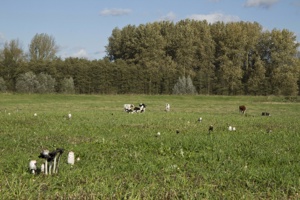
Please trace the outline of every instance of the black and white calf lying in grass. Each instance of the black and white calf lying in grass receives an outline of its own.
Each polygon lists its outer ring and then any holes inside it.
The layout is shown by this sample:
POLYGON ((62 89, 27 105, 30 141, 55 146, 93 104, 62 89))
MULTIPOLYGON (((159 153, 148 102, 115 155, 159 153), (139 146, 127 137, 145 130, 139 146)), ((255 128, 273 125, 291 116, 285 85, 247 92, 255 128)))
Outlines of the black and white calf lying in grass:
POLYGON ((140 107, 134 107, 134 105, 132 104, 124 104, 124 110, 128 113, 140 113, 145 112, 146 106, 144 103, 140 103, 139 106, 140 107))
POLYGON ((124 104, 124 111, 127 112, 132 112, 134 108, 134 105, 132 104, 124 104))
POLYGON ((145 112, 146 106, 144 103, 139 104, 139 107, 134 107, 133 111, 137 113, 140 113, 145 112))

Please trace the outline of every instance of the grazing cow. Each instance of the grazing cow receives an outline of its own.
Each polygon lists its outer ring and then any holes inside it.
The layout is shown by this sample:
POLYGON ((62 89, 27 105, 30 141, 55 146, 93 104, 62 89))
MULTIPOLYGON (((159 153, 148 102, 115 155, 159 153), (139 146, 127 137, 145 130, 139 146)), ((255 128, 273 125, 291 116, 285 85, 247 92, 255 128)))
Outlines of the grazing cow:
POLYGON ((165 111, 168 112, 170 111, 170 104, 166 103, 165 111))
POLYGON ((271 116, 270 113, 266 112, 262 112, 262 116, 271 116))
POLYGON ((239 106, 239 112, 243 114, 245 114, 246 110, 246 106, 242 105, 243 106, 239 106))
POLYGON ((134 107, 134 105, 132 104, 124 104, 124 111, 127 112, 132 112, 134 107))

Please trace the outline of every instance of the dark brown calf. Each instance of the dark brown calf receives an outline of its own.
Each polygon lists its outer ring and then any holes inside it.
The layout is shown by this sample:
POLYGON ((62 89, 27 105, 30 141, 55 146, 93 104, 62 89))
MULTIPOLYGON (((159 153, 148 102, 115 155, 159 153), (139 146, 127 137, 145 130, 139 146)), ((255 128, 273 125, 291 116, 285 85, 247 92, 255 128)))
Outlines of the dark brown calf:
POLYGON ((242 105, 243 106, 239 106, 239 112, 242 112, 240 113, 245 114, 246 110, 246 106, 242 105))
POLYGON ((262 112, 262 116, 271 116, 270 113, 266 112, 262 112))

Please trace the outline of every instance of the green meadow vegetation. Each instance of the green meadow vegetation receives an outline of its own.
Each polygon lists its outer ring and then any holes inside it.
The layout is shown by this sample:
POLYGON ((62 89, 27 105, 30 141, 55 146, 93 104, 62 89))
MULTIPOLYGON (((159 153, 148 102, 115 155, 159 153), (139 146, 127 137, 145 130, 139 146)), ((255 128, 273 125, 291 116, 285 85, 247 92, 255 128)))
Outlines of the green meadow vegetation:
POLYGON ((228 96, 132 95, 95 95, 29 94, 0 94, 0 199, 173 199, 299 199, 300 183, 300 133, 299 118, 300 110, 299 97, 291 98, 272 96, 228 96), (44 160, 38 157, 43 149, 53 150, 60 147, 65 149, 60 162, 59 173, 54 175, 30 174, 28 166, 30 160, 37 160, 39 168, 44 160), (132 103, 136 105, 143 103, 147 104, 146 113, 130 114, 123 111, 124 103, 132 103), (68 151, 74 151, 76 157, 81 159, 72 166, 67 163, 68 151), (238 105, 247 105, 246 115, 239 114, 238 105), (164 112, 166 102, 171 105, 171 112, 164 112), (228 125, 236 126, 236 131, 228 131, 228 125), (271 116, 261 116, 261 112, 269 112, 271 116), (212 124, 214 129, 209 135, 208 128, 212 124), (73 115, 69 121, 66 116, 69 112, 73 115), (201 123, 196 120, 200 117, 204 118, 201 123))

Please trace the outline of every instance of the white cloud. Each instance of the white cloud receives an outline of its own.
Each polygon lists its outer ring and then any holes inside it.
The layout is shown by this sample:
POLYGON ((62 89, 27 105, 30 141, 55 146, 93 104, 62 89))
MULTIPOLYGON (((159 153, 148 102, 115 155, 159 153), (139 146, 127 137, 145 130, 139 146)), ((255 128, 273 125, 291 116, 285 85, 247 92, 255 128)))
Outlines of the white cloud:
POLYGON ((245 4, 243 5, 246 7, 256 7, 269 8, 279 1, 280 0, 247 0, 245 4))
POLYGON ((80 50, 74 53, 71 57, 86 58, 90 57, 89 56, 85 49, 80 49, 80 50))
POLYGON ((117 16, 126 15, 132 12, 131 11, 130 9, 120 9, 114 8, 112 9, 105 9, 101 11, 100 10, 100 15, 105 16, 117 16))
POLYGON ((173 21, 177 18, 176 17, 175 13, 171 12, 170 11, 167 15, 163 16, 158 20, 161 21, 173 21))
POLYGON ((77 48, 72 48, 70 49, 66 47, 65 46, 63 52, 58 53, 58 55, 60 58, 65 59, 71 57, 76 58, 80 58, 91 59, 90 55, 87 52, 84 48, 77 49, 79 48, 75 47, 77 48))
POLYGON ((189 19, 198 20, 205 20, 209 23, 214 23, 220 21, 227 23, 228 22, 233 22, 240 21, 239 17, 237 16, 230 15, 226 15, 221 13, 214 13, 205 15, 200 14, 196 14, 188 16, 189 19))

